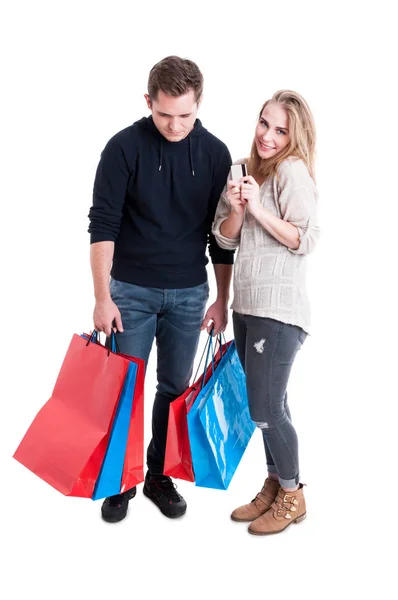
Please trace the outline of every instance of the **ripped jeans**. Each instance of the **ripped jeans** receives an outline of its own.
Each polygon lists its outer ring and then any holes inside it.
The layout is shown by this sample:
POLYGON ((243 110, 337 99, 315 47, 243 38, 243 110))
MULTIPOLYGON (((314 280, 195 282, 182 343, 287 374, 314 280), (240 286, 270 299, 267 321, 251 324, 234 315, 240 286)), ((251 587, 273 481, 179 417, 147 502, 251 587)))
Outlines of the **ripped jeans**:
POLYGON ((287 384, 295 357, 308 335, 299 327, 272 319, 241 314, 233 311, 233 323, 236 348, 245 373, 251 418, 262 431, 268 469, 269 473, 277 473, 282 487, 293 488, 299 483, 298 441, 296 432, 293 426, 287 400, 287 384))

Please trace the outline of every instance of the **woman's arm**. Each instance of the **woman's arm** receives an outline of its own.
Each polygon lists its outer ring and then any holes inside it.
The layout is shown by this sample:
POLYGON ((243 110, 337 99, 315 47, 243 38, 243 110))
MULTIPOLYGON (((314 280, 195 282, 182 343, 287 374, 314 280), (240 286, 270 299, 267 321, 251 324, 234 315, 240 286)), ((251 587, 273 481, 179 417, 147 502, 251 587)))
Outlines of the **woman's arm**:
POLYGON ((241 197, 241 187, 239 182, 231 180, 224 189, 219 201, 212 228, 212 232, 216 239, 220 247, 230 249, 239 247, 241 229, 244 221, 245 204, 241 197))
POLYGON ((272 236, 294 253, 301 254, 306 254, 312 251, 319 236, 319 227, 317 221, 317 194, 315 185, 302 161, 294 161, 288 160, 282 163, 279 174, 279 197, 276 199, 279 203, 282 218, 280 218, 262 206, 260 202, 258 185, 251 176, 243 178, 242 191, 242 197, 247 203, 247 207, 253 216, 272 236))

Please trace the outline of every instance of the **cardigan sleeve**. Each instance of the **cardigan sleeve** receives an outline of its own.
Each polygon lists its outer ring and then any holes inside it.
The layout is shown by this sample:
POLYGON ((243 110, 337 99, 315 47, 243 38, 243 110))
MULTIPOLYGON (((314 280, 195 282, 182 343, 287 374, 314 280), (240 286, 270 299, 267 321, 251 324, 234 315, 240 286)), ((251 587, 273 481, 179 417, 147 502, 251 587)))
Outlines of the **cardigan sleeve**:
MULTIPOLYGON (((227 182, 221 194, 216 211, 212 227, 212 232, 219 246, 225 249, 236 249, 240 243, 240 236, 236 238, 228 238, 222 235, 220 230, 221 224, 229 217, 231 210, 231 206, 226 196, 227 192, 227 184, 231 177, 230 172, 228 175, 227 182)), ((232 163, 235 165, 247 162, 247 159, 242 158, 232 163)))
POLYGON ((288 159, 280 165, 278 173, 278 200, 282 219, 287 221, 297 227, 300 243, 297 249, 289 249, 290 252, 303 255, 312 252, 319 238, 320 232, 317 215, 317 202, 318 196, 314 181, 310 176, 306 166, 302 160, 294 160, 288 159))
POLYGON ((227 185, 225 185, 220 197, 216 211, 212 227, 212 232, 218 244, 222 248, 232 250, 238 248, 240 241, 240 236, 237 238, 228 238, 222 235, 220 229, 223 222, 229 217, 231 210, 231 206, 226 196, 227 190, 227 185))

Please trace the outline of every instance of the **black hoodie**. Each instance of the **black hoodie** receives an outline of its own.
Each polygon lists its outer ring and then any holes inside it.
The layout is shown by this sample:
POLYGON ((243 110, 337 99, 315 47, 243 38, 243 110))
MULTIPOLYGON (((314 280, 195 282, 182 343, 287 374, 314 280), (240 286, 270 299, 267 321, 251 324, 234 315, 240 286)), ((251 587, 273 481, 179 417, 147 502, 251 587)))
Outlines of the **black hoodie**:
POLYGON ((211 232, 211 226, 219 198, 226 181, 231 163, 231 157, 226 145, 207 131, 197 118, 194 128, 187 137, 178 142, 170 142, 162 136, 150 117, 141 119, 112 137, 102 152, 95 179, 92 206, 89 213, 91 242, 115 241, 113 264, 111 274, 114 279, 146 287, 169 288, 182 288, 200 285, 206 281, 206 245, 209 241, 209 253, 213 263, 233 264, 233 252, 219 248, 211 232))

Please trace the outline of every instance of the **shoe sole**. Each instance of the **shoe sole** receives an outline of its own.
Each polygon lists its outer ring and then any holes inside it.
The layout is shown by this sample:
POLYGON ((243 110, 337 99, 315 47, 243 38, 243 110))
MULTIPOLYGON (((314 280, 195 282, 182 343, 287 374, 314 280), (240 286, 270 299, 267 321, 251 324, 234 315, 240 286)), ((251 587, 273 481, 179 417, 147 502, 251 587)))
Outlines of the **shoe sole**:
POLYGON ((303 514, 303 515, 291 522, 283 529, 278 531, 268 532, 256 532, 250 531, 249 527, 248 529, 248 533, 252 535, 262 536, 278 534, 286 530, 290 525, 294 524, 298 524, 302 522, 306 517, 306 513, 303 514))
MULTIPOLYGON (((125 518, 126 518, 128 510, 128 506, 126 512, 123 516, 117 516, 108 518, 103 515, 102 510, 101 512, 101 516, 104 521, 108 523, 116 523, 121 521, 125 518)), ((128 499, 129 497, 129 501, 135 497, 136 495, 136 491, 132 492, 134 493, 129 494, 128 499)))
POLYGON ((102 516, 102 520, 108 523, 116 523, 122 521, 127 515, 127 511, 126 514, 121 517, 113 518, 107 518, 103 516, 105 515, 100 515, 102 516))
POLYGON ((150 500, 151 500, 160 511, 162 514, 168 518, 174 519, 182 517, 186 512, 186 507, 184 511, 184 512, 178 514, 172 515, 168 514, 160 507, 156 503, 153 499, 145 490, 145 488, 143 488, 143 494, 150 500))

